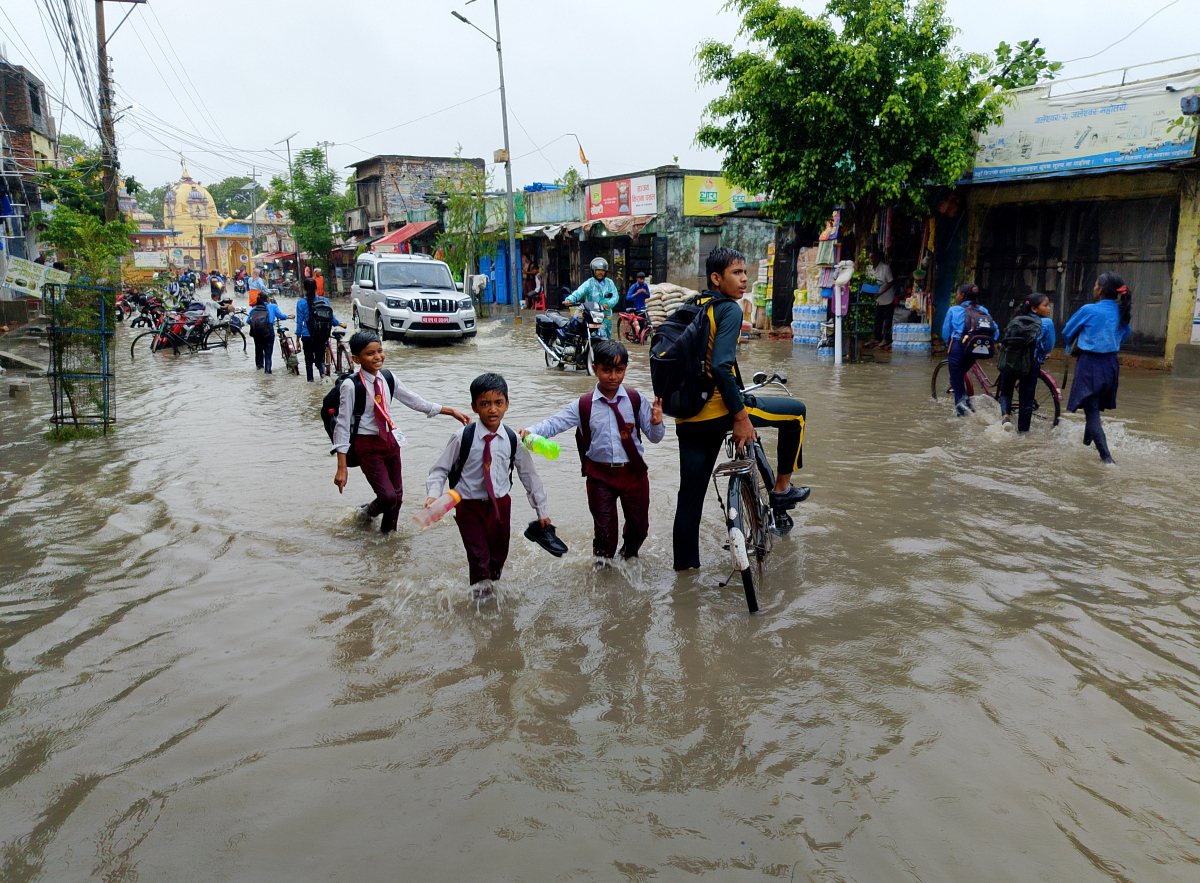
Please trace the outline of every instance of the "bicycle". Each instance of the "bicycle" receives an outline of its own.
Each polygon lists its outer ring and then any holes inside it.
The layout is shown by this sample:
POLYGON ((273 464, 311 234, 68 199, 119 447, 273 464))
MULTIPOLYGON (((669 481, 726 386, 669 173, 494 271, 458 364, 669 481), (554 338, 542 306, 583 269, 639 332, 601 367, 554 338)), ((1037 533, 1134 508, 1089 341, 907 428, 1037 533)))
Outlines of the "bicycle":
POLYGON ((331 371, 336 367, 336 373, 332 376, 337 376, 350 371, 353 365, 348 348, 344 340, 346 330, 336 329, 331 332, 330 338, 327 342, 325 357, 325 373, 328 377, 331 371))
POLYGON ((616 337, 622 336, 631 343, 643 344, 649 341, 653 332, 653 327, 644 311, 630 310, 618 314, 615 332, 616 337))
POLYGON ((137 335, 130 344, 131 359, 136 358, 136 349, 140 341, 148 338, 151 352, 158 352, 170 347, 175 355, 179 354, 181 348, 186 348, 190 353, 204 349, 204 339, 206 335, 205 314, 193 314, 165 312, 155 329, 137 335))
MULTIPOLYGON (((776 513, 769 501, 769 492, 774 488, 775 476, 758 437, 738 451, 730 432, 725 439, 727 462, 718 465, 713 471, 713 485, 726 522, 733 573, 721 586, 728 586, 735 576, 740 574, 748 608, 751 614, 759 612, 757 596, 762 581, 765 561, 773 546, 774 536, 785 536, 795 524, 786 512, 776 513), (728 478, 726 499, 721 501, 718 477, 728 478)), ((775 372, 769 379, 764 372, 754 374, 753 384, 742 391, 749 393, 770 385, 778 386, 790 397, 786 378, 775 372)))
POLYGON ((302 357, 298 342, 290 336, 287 328, 283 326, 281 322, 277 320, 275 324, 281 351, 286 369, 298 376, 300 371, 300 361, 302 357))
MULTIPOLYGON (((239 328, 234 326, 226 317, 226 320, 210 327, 205 333, 203 340, 203 348, 208 349, 219 347, 227 349, 231 346, 235 346, 240 342, 245 353, 247 349, 247 342, 245 334, 239 328)), ((238 311, 232 315, 243 314, 246 311, 238 311)))
MULTIPOLYGON (((1052 420, 1051 427, 1057 426, 1061 417, 1062 394, 1060 387, 1043 368, 1039 368, 1039 382, 1036 387, 1033 411, 1033 418, 1040 420, 1052 420)), ((976 361, 968 372, 964 379, 967 396, 975 395, 976 383, 982 393, 998 401, 1000 397, 998 380, 993 381, 984 370, 980 361, 976 361)), ((939 394, 953 398, 953 390, 949 383, 949 373, 948 360, 942 360, 935 366, 931 380, 931 393, 934 400, 938 400, 939 394)))

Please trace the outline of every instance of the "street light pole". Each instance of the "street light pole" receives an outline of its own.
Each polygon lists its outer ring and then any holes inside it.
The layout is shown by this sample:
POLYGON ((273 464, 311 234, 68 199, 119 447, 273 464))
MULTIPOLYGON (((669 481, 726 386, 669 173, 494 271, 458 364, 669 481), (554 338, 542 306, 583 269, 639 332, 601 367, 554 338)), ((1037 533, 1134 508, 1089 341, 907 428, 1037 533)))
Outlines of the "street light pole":
MULTIPOLYGON (((296 274, 296 284, 302 290, 302 262, 298 240, 295 234, 296 219, 292 217, 292 231, 294 247, 296 274)), ((275 143, 286 143, 287 147, 289 174, 289 184, 293 205, 297 204, 294 186, 294 172, 290 147, 290 139, 297 136, 298 131, 275 143)))
MULTIPOLYGON (((498 58, 504 145, 508 225, 508 250, 510 273, 510 290, 513 301, 514 322, 520 322, 521 305, 518 290, 519 286, 520 258, 516 246, 515 215, 515 204, 512 181, 511 157, 503 63, 498 0, 494 0, 494 8, 496 24, 496 36, 493 38, 456 11, 451 13, 454 17, 478 30, 494 42, 496 47, 498 58)), ((467 0, 468 4, 475 0, 467 0)))

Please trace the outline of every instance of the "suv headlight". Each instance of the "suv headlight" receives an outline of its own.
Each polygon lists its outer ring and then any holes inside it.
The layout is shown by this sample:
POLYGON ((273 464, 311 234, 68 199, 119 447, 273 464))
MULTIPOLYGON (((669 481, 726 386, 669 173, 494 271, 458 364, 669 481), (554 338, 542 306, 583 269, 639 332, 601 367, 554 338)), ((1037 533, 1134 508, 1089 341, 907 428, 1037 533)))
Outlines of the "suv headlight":
POLYGON ((472 308, 472 301, 469 299, 463 299, 459 305, 461 310, 467 310, 472 308))
POLYGON ((395 298, 389 297, 387 300, 387 306, 392 309, 409 309, 409 300, 402 298, 395 298))

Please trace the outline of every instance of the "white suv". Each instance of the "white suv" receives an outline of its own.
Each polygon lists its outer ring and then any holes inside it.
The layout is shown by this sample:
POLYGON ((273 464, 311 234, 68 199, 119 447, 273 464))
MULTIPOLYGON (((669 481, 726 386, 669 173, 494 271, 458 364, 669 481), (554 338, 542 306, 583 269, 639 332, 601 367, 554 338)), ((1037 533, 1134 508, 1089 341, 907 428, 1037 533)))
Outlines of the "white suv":
POLYGON ((447 339, 475 337, 477 331, 475 312, 470 298, 459 291, 446 264, 423 254, 378 254, 369 252, 358 257, 351 291, 353 320, 357 326, 376 330, 382 339, 442 338, 447 339))

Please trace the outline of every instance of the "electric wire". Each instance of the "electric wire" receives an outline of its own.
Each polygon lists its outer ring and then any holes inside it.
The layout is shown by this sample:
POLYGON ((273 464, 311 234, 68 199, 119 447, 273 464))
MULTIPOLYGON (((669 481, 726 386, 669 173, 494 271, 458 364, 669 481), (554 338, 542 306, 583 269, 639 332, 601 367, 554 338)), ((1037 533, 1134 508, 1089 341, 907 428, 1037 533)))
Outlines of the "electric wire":
MULTIPOLYGON (((341 143, 347 145, 357 145, 357 143, 387 132, 393 131, 449 111, 473 102, 498 92, 498 87, 453 105, 432 112, 423 116, 350 140, 341 143)), ((355 148, 370 153, 365 148, 357 147, 355 148)))
POLYGON ((1063 62, 1063 64, 1068 64, 1097 57, 1125 41, 1162 12, 1177 4, 1181 0, 1172 0, 1152 14, 1124 36, 1095 53, 1063 62))
MULTIPOLYGON (((147 4, 153 22, 162 34, 165 43, 177 60, 179 67, 183 72, 205 115, 215 134, 221 139, 227 142, 229 137, 223 132, 204 102, 202 95, 195 85, 184 63, 175 49, 174 44, 161 22, 153 5, 147 4)), ((177 80, 179 78, 176 71, 177 80)))

